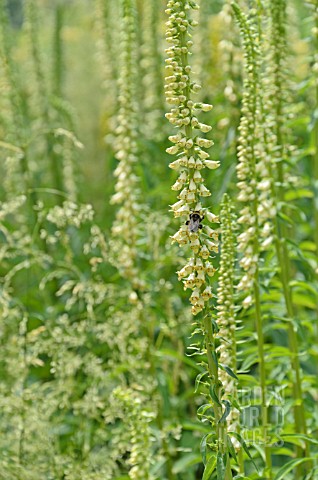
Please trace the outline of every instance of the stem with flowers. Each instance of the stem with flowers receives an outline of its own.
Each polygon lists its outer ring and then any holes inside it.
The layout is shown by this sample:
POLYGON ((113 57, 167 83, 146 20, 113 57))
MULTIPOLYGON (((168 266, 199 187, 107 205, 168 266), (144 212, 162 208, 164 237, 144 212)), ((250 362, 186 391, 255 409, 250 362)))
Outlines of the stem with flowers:
MULTIPOLYGON (((221 226, 220 230, 221 236, 221 247, 219 274, 217 294, 217 316, 216 321, 218 329, 219 346, 217 348, 218 358, 221 368, 219 372, 219 377, 223 388, 222 403, 231 408, 226 419, 228 436, 231 436, 231 432, 240 432, 239 419, 239 412, 237 408, 237 386, 238 380, 236 376, 237 368, 237 353, 236 334, 237 322, 235 310, 234 274, 235 270, 236 250, 236 226, 237 219, 235 214, 233 205, 228 195, 224 194, 221 206, 220 217, 221 226), (234 375, 229 375, 224 366, 231 369, 234 375)), ((238 453, 238 461, 240 473, 244 473, 244 466, 243 451, 237 438, 233 438, 233 447, 238 453)))
POLYGON ((170 45, 167 50, 165 88, 167 103, 173 106, 166 116, 170 123, 177 129, 177 133, 168 138, 174 145, 166 150, 168 154, 177 155, 177 159, 168 165, 179 172, 179 176, 171 189, 179 192, 178 200, 171 208, 175 217, 184 219, 179 229, 172 237, 172 241, 191 248, 192 254, 185 265, 178 273, 179 280, 183 280, 184 288, 192 290, 190 298, 193 316, 203 312, 203 321, 198 323, 198 330, 203 333, 207 360, 205 366, 209 381, 204 384, 209 387, 207 399, 214 412, 214 418, 209 418, 215 433, 204 440, 206 445, 213 441, 209 458, 205 455, 207 469, 217 467, 218 472, 224 472, 224 479, 230 480, 232 477, 226 432, 225 412, 221 400, 223 392, 222 384, 219 379, 219 366, 216 340, 218 329, 211 310, 210 300, 213 296, 209 278, 214 275, 215 269, 211 261, 213 253, 218 253, 218 232, 204 222, 219 223, 218 217, 211 212, 209 208, 202 205, 202 199, 212 194, 204 184, 204 178, 200 172, 207 168, 212 169, 218 168, 220 162, 211 160, 206 150, 214 143, 201 135, 209 132, 212 127, 199 121, 197 112, 211 110, 212 105, 193 102, 192 97, 201 87, 192 81, 189 55, 193 42, 189 39, 191 29, 197 25, 190 17, 190 11, 199 7, 194 1, 180 0, 168 0, 166 12, 169 16, 167 23, 166 40, 170 45))
POLYGON ((268 204, 268 170, 259 146, 261 134, 259 119, 259 70, 260 54, 258 46, 258 36, 257 29, 236 4, 233 4, 233 9, 241 31, 244 53, 245 73, 242 106, 242 115, 239 129, 240 133, 238 153, 239 163, 237 169, 238 185, 240 189, 239 200, 245 203, 245 207, 241 211, 241 216, 237 222, 245 226, 243 233, 239 234, 239 243, 238 248, 243 254, 239 264, 245 272, 238 286, 239 291, 250 292, 243 302, 243 306, 247 308, 254 304, 258 354, 261 395, 262 441, 264 445, 265 457, 265 478, 271 478, 271 451, 267 436, 268 420, 268 409, 266 403, 266 366, 264 345, 263 322, 261 310, 259 263, 261 253, 271 240, 271 228, 268 219, 270 209, 266 208, 268 204), (261 238, 265 233, 265 240, 261 243, 261 238))
POLYGON ((122 276, 127 279, 135 290, 142 288, 143 282, 140 280, 137 267, 138 255, 136 244, 139 234, 139 225, 138 214, 141 208, 140 199, 139 179, 136 173, 136 167, 138 160, 138 149, 137 145, 138 131, 138 110, 136 93, 137 77, 137 46, 135 16, 136 5, 134 0, 121 0, 122 28, 120 34, 121 57, 120 73, 118 83, 118 98, 119 110, 117 118, 117 126, 115 130, 117 136, 115 144, 115 155, 119 163, 114 173, 117 179, 115 189, 116 191, 110 202, 119 205, 112 229, 113 240, 112 245, 112 252, 114 256, 114 260, 122 276))

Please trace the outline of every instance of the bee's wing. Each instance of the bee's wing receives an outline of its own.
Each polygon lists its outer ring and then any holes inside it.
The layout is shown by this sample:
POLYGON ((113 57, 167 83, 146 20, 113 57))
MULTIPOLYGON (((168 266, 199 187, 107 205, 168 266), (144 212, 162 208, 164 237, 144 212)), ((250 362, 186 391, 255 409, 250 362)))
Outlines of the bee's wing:
POLYGON ((199 224, 199 220, 194 220, 191 218, 189 225, 189 230, 192 232, 196 232, 198 230, 199 224))

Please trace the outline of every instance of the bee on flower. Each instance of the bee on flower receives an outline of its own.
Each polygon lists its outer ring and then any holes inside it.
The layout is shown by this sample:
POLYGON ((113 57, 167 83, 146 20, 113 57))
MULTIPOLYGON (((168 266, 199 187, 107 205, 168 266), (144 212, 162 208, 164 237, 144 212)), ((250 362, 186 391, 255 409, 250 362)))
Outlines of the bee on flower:
POLYGON ((213 254, 218 252, 218 233, 207 222, 214 224, 220 221, 207 207, 202 207, 202 200, 212 195, 209 189, 205 184, 204 169, 214 170, 221 165, 218 161, 211 159, 207 150, 213 145, 213 141, 205 137, 211 130, 211 126, 201 122, 197 117, 199 112, 207 112, 213 109, 211 105, 200 102, 194 103, 193 96, 202 88, 192 80, 192 70, 189 60, 190 50, 193 44, 190 38, 190 30, 197 24, 190 16, 190 11, 199 8, 195 1, 178 0, 168 0, 166 12, 169 18, 166 24, 166 40, 169 45, 167 49, 165 87, 166 101, 172 108, 165 116, 178 131, 168 139, 174 144, 166 150, 169 155, 178 156, 172 163, 168 166, 179 174, 171 189, 179 193, 177 202, 170 207, 176 218, 184 218, 179 229, 171 238, 181 246, 189 246, 192 253, 187 263, 178 273, 178 278, 183 281, 184 288, 193 290, 190 299, 192 306, 192 313, 195 315, 202 311, 212 295, 212 290, 208 279, 213 276, 215 270, 209 260, 213 254))

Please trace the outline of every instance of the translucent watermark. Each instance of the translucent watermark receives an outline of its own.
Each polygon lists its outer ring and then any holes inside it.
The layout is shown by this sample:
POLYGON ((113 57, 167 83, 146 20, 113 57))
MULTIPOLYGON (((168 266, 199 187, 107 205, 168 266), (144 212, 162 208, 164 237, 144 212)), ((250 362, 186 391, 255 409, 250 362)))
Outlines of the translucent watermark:
POLYGON ((265 401, 267 408, 267 424, 264 429, 263 425, 262 398, 262 392, 260 387, 254 387, 250 388, 242 388, 237 391, 237 397, 241 406, 240 414, 238 419, 240 430, 240 434, 247 444, 267 444, 278 448, 283 446, 284 442, 281 435, 283 429, 285 412, 285 401, 282 389, 275 387, 270 387, 266 390, 265 401))

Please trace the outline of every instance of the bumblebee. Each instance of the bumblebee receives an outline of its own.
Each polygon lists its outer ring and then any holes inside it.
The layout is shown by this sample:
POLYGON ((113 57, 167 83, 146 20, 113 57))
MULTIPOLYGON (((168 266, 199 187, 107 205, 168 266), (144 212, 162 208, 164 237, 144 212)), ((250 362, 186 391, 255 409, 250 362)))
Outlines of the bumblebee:
POLYGON ((204 218, 204 215, 201 217, 200 213, 197 211, 192 211, 189 216, 189 220, 186 221, 186 225, 188 225, 189 231, 192 233, 194 233, 203 228, 203 227, 201 223, 204 218))

